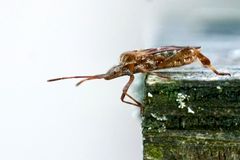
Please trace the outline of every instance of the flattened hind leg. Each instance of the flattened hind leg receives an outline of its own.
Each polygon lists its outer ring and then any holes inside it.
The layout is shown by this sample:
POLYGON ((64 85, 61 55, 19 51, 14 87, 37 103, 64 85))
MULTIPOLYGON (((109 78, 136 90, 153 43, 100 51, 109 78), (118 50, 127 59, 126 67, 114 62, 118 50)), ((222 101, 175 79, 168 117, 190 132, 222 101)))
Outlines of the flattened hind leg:
POLYGON ((220 75, 227 75, 231 76, 231 74, 230 73, 218 72, 214 66, 212 64, 211 66, 211 61, 205 56, 201 53, 199 52, 198 51, 196 55, 197 57, 203 65, 207 67, 212 70, 215 74, 220 75))

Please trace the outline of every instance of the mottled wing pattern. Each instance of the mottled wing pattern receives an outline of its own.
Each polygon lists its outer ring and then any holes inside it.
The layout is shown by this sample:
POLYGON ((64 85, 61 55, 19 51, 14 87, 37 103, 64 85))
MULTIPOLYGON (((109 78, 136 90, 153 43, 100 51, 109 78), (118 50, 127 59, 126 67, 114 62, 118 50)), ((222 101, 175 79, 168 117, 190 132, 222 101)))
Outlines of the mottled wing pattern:
POLYGON ((163 52, 172 51, 178 51, 185 48, 190 48, 199 49, 202 47, 198 46, 161 46, 163 47, 156 48, 152 48, 140 50, 138 51, 142 52, 140 51, 145 52, 148 54, 155 54, 163 52))
POLYGON ((139 57, 140 55, 142 59, 149 57, 151 55, 156 55, 154 56, 158 55, 159 57, 160 59, 160 57, 165 58, 170 57, 176 54, 176 52, 185 48, 190 48, 199 49, 202 47, 198 46, 161 46, 163 47, 156 48, 152 48, 146 49, 135 51, 137 53, 143 53, 143 52, 146 54, 139 54, 139 57))

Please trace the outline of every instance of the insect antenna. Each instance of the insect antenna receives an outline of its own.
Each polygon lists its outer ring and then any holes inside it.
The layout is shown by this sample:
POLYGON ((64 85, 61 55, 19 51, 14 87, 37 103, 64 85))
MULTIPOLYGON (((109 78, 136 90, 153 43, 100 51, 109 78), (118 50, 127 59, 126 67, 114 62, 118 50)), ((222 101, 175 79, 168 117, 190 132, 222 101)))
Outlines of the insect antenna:
POLYGON ((77 83, 76 86, 78 86, 84 82, 85 81, 97 79, 101 79, 106 77, 106 74, 98 74, 100 75, 88 76, 77 76, 63 77, 51 79, 47 80, 47 82, 52 82, 61 80, 70 79, 75 79, 84 78, 84 79, 77 83))

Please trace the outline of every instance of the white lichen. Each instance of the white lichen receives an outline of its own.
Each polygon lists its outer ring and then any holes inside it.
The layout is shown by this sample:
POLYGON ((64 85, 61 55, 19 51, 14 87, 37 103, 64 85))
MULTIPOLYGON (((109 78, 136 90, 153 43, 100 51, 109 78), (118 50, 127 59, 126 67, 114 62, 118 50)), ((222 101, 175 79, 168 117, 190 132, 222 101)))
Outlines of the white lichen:
POLYGON ((149 91, 147 94, 148 97, 153 97, 153 96, 149 91))
POLYGON ((190 96, 186 95, 188 94, 179 93, 178 92, 176 101, 179 103, 178 108, 181 108, 182 109, 186 107, 186 103, 185 102, 189 100, 190 96))
POLYGON ((164 132, 166 132, 166 125, 164 123, 161 128, 158 129, 158 131, 159 133, 164 132))
POLYGON ((217 86, 216 88, 220 94, 223 90, 223 88, 221 86, 217 86))
POLYGON ((186 94, 180 93, 178 93, 177 96, 176 102, 177 101, 179 105, 178 104, 178 108, 181 108, 182 109, 187 107, 188 113, 190 113, 194 114, 195 113, 190 107, 186 105, 186 102, 189 101, 190 96, 186 94))
POLYGON ((157 114, 151 113, 151 116, 157 120, 160 121, 166 121, 167 119, 165 115, 159 116, 155 115, 157 114))
POLYGON ((221 86, 219 86, 215 87, 219 90, 222 90, 221 86))
POLYGON ((189 106, 188 108, 188 113, 190 113, 194 114, 195 113, 189 106))

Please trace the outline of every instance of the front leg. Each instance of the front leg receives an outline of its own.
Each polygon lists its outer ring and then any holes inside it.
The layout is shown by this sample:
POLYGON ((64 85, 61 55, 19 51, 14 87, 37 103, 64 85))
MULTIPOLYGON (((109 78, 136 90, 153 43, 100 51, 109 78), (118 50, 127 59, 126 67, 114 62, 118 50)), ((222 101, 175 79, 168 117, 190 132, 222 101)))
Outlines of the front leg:
POLYGON ((136 100, 131 96, 127 93, 128 90, 130 86, 134 80, 134 72, 135 68, 134 64, 131 64, 127 66, 129 70, 129 76, 130 76, 129 80, 125 86, 124 86, 122 95, 121 96, 121 101, 125 103, 130 104, 135 106, 140 107, 142 113, 143 109, 143 107, 141 103, 136 100), (130 102, 125 100, 125 96, 129 97, 133 102, 130 102))
POLYGON ((135 75, 131 74, 129 80, 125 86, 124 86, 122 95, 121 96, 121 101, 125 103, 139 107, 140 107, 142 113, 143 110, 143 107, 141 103, 136 100, 131 96, 127 93, 128 90, 130 86, 134 80, 134 76, 135 75), (130 102, 125 100, 125 96, 129 97, 133 102, 130 102))

